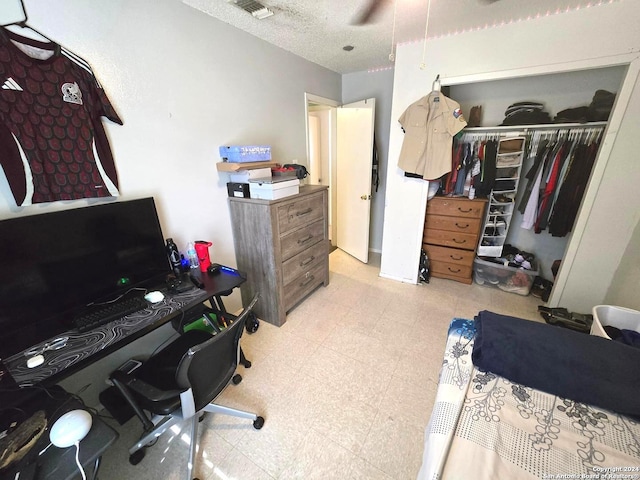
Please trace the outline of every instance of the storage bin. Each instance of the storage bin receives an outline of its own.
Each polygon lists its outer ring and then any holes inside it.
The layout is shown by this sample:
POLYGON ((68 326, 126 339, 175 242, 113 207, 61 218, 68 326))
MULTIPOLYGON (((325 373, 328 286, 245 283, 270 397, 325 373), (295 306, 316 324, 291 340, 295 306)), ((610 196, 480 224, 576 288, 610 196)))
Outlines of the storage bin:
POLYGON ((590 332, 591 335, 603 337, 608 339, 612 338, 605 332, 604 326, 610 326, 619 329, 631 330, 640 333, 640 312, 638 311, 622 307, 607 305, 598 305, 593 307, 592 311, 593 317, 593 321, 590 332))
POLYGON ((474 280, 477 284, 501 289, 501 290, 525 296, 529 295, 535 278, 538 274, 538 270, 527 270, 523 268, 513 267, 481 259, 476 257, 474 261, 474 280))
POLYGON ((255 179, 251 179, 249 185, 250 197, 256 199, 261 199, 274 200, 297 194, 299 193, 299 186, 300 182, 298 178, 280 177, 271 177, 273 178, 255 179))
POLYGON ((221 146, 219 149, 219 154, 223 161, 234 163, 252 162, 261 161, 267 161, 271 160, 271 146, 221 146))

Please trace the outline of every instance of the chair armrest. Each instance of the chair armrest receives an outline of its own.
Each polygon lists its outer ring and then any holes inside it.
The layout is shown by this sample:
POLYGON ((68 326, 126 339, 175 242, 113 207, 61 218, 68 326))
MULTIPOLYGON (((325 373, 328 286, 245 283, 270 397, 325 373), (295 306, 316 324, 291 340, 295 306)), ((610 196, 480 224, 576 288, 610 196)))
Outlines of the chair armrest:
POLYGON ((111 378, 140 395, 154 402, 164 401, 172 398, 179 397, 182 392, 181 390, 163 390, 158 388, 122 371, 116 370, 111 374, 111 378))

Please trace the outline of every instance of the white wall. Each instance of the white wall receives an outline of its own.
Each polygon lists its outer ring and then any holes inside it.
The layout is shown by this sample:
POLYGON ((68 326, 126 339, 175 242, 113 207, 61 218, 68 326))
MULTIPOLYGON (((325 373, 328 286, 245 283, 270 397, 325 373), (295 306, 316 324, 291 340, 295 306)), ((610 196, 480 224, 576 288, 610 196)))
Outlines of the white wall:
MULTIPOLYGON (((165 235, 173 237, 182 250, 190 240, 205 239, 212 241, 211 256, 215 262, 236 265, 226 193, 227 174, 216 172, 219 145, 268 144, 272 146, 274 160, 282 162, 306 158, 305 106, 304 91, 311 91, 333 98, 339 98, 341 93, 340 75, 297 57, 174 0, 112 0, 98 3, 79 0, 25 0, 30 24, 88 61, 124 122, 124 127, 106 122, 119 176, 121 200, 147 196, 155 197, 165 235)), ((4 176, 0 174, 0 219, 101 202, 84 200, 17 208, 4 176)), ((231 307, 239 307, 239 295, 234 295, 231 307)))
MULTIPOLYGON (((181 250, 189 240, 204 239, 212 241, 211 260, 232 266, 236 264, 226 191, 227 174, 219 174, 216 169, 219 145, 248 144, 272 144, 274 159, 282 163, 306 157, 305 90, 330 98, 341 98, 341 79, 339 75, 249 35, 174 0, 111 0, 103 2, 88 2, 84 0, 25 0, 30 24, 88 61, 124 122, 124 126, 108 124, 107 128, 119 175, 121 200, 150 196, 155 197, 164 234, 174 238, 181 250)), ((105 200, 81 200, 17 208, 4 176, 0 173, 0 219, 99 203, 105 200)), ((236 293, 225 302, 232 312, 240 308, 240 296, 236 293)), ((83 377, 68 380, 78 386, 101 376, 94 374, 83 377)), ((103 372, 119 364, 119 359, 104 359, 103 372)), ((96 392, 86 393, 92 404, 96 392)), ((152 351, 158 342, 146 342, 152 351)), ((93 387, 103 388, 101 378, 93 387)), ((135 352, 144 353, 144 345, 135 352)))
MULTIPOLYGON (((394 83, 392 118, 398 118, 411 103, 428 93, 437 74, 441 74, 443 85, 467 83, 607 66, 627 62, 638 56, 640 34, 636 27, 640 14, 636 1, 623 1, 465 34, 429 40, 427 47, 426 68, 421 71, 423 45, 418 43, 403 45, 398 47, 394 83), (597 35, 592 34, 597 26, 597 35)), ((633 160, 640 147, 640 137, 632 132, 640 122, 640 109, 634 105, 640 97, 640 92, 631 92, 630 83, 634 83, 637 70, 632 70, 620 97, 633 100, 626 109, 623 104, 615 110, 603 147, 604 156, 594 170, 603 179, 591 185, 585 197, 586 208, 580 214, 576 225, 586 233, 573 241, 568 250, 571 261, 561 269, 559 282, 564 287, 549 300, 575 310, 589 310, 592 304, 604 298, 622 256, 631 238, 631 229, 623 227, 614 234, 603 225, 637 225, 640 208, 640 165, 633 160)), ((392 122, 390 132, 389 161, 381 272, 383 276, 413 283, 416 279, 426 198, 426 182, 404 178, 397 161, 403 138, 399 126, 392 122)))
POLYGON ((381 252, 384 215, 384 204, 386 193, 386 181, 388 157, 389 135, 389 127, 391 120, 391 105, 393 89, 393 69, 369 72, 359 72, 342 75, 342 100, 345 104, 368 98, 375 98, 376 102, 375 115, 375 137, 379 160, 379 172, 380 180, 378 190, 372 189, 372 195, 370 229, 370 251, 381 252))

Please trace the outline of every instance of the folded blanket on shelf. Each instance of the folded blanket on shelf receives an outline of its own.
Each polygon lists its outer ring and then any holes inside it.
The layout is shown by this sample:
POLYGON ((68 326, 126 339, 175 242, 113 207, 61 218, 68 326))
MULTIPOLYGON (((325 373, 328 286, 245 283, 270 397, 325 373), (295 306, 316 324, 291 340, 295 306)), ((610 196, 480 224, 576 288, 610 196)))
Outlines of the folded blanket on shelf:
POLYGON ((598 337, 544 324, 481 310, 475 318, 476 336, 472 354, 473 363, 477 368, 497 374, 511 381, 579 402, 596 406, 640 419, 640 350, 636 348, 598 337))

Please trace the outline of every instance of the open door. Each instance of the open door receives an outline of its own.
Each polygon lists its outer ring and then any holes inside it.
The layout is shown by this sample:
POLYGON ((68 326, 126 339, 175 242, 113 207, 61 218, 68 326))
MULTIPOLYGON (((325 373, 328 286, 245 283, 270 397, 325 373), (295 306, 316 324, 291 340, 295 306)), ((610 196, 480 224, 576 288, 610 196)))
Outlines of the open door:
POLYGON ((336 183, 337 197, 336 201, 337 231, 336 246, 364 263, 368 263, 370 214, 372 182, 371 177, 373 157, 373 143, 375 99, 371 98, 339 107, 337 113, 337 141, 336 183))

